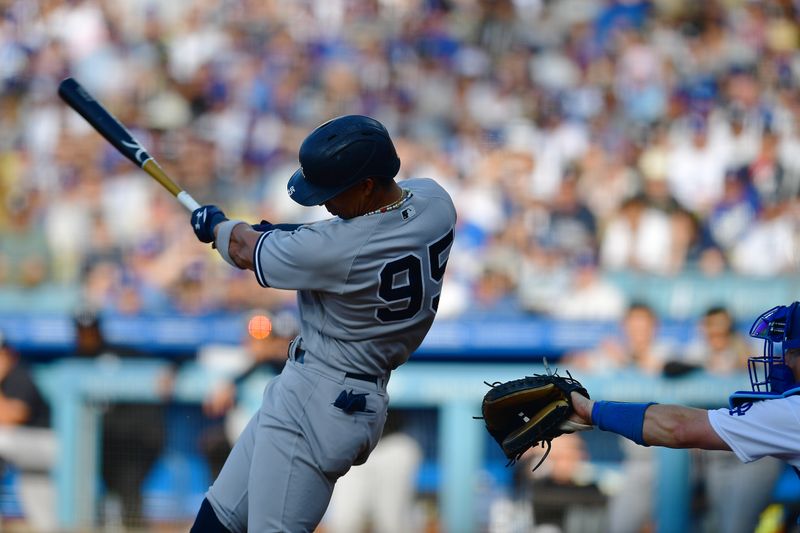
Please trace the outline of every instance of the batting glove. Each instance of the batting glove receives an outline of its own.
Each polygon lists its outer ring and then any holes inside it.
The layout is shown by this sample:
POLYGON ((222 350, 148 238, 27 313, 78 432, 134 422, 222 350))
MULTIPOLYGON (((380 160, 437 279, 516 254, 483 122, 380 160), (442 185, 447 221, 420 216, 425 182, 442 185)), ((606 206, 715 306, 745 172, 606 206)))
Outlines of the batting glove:
POLYGON ((192 226, 195 234, 200 241, 206 243, 212 243, 214 240, 214 228, 220 223, 228 220, 223 211, 216 206, 212 205, 205 205, 193 211, 191 219, 192 226))

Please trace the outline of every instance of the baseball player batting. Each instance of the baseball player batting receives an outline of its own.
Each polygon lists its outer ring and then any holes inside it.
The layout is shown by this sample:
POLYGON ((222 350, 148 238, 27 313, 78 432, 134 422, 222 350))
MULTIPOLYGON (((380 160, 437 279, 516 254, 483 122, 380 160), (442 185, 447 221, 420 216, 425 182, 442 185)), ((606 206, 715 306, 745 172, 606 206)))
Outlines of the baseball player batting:
POLYGON ((296 290, 302 325, 300 335, 292 341, 285 369, 267 385, 260 410, 251 419, 203 501, 192 532, 312 532, 324 516, 336 480, 353 466, 365 462, 381 435, 389 399, 385 390, 391 371, 401 365, 422 342, 434 319, 457 220, 452 198, 431 179, 395 180, 401 164, 385 126, 370 117, 353 115, 336 118, 319 126, 303 142, 299 151, 300 167, 287 184, 289 197, 304 206, 324 205, 334 218, 306 225, 274 225, 266 222, 253 226, 238 220, 228 220, 219 208, 209 204, 194 211, 190 221, 199 241, 213 243, 224 260, 237 268, 253 270, 260 286, 296 290))
POLYGON ((764 340, 763 356, 751 357, 748 361, 752 391, 737 391, 729 397, 729 408, 706 410, 676 405, 595 401, 575 392, 570 393, 574 412, 572 421, 598 426, 602 430, 614 432, 641 445, 733 451, 742 462, 751 462, 768 455, 786 461, 800 474, 800 302, 796 301, 787 306, 777 306, 763 313, 752 325, 749 336, 764 340), (774 344, 780 344, 780 350, 776 352, 774 344))

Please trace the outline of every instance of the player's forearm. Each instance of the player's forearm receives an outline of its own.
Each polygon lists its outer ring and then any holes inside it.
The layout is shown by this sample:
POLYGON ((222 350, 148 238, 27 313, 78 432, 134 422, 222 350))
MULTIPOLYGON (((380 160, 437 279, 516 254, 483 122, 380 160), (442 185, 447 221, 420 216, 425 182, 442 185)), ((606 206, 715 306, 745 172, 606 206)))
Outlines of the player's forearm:
POLYGON ((676 448, 696 448, 714 450, 730 450, 727 444, 719 437, 710 424, 706 410, 676 405, 664 405, 656 404, 649 407, 645 413, 643 429, 643 437, 646 444, 676 448))
MULTIPOLYGON (((253 270, 253 252, 259 237, 262 233, 253 230, 251 226, 245 223, 240 223, 235 226, 231 233, 228 248, 228 252, 229 256, 239 268, 253 270)), ((218 233, 215 227, 215 235, 218 233)))
POLYGON ((600 402, 599 409, 595 409, 596 402, 573 392, 571 396, 573 409, 573 420, 580 423, 598 425, 601 429, 614 432, 641 444, 662 446, 674 448, 689 448, 693 447, 714 450, 725 450, 729 449, 726 443, 719 437, 710 424, 707 411, 678 405, 642 404, 633 404, 621 402, 600 402))

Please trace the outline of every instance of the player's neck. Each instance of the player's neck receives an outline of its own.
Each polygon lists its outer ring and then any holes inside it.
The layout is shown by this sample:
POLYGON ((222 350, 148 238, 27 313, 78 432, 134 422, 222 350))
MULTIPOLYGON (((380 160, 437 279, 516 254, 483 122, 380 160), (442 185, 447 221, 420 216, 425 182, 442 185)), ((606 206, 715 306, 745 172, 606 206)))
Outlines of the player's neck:
POLYGON ((393 181, 392 184, 384 190, 376 191, 377 193, 366 212, 367 213, 373 213, 389 207, 403 200, 404 193, 403 189, 393 181))

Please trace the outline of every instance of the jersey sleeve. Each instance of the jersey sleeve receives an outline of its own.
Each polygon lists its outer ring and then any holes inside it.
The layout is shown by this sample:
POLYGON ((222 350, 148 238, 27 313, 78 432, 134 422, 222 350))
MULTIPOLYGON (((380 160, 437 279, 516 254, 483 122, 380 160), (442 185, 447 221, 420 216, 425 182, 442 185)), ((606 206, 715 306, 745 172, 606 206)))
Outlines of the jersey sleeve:
POLYGON ((340 293, 344 288, 358 243, 354 242, 345 242, 337 238, 334 224, 328 221, 306 225, 291 231, 273 230, 262 234, 254 249, 254 272, 261 287, 269 287, 294 290, 316 290, 340 293))
POLYGON ((741 461, 749 463, 767 455, 782 458, 797 456, 797 442, 800 442, 800 420, 798 420, 798 411, 800 404, 798 397, 776 399, 755 402, 743 415, 733 414, 726 408, 708 411, 709 422, 721 439, 726 442, 741 461))

